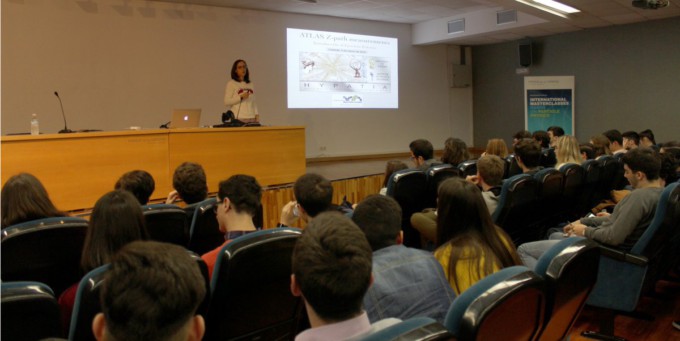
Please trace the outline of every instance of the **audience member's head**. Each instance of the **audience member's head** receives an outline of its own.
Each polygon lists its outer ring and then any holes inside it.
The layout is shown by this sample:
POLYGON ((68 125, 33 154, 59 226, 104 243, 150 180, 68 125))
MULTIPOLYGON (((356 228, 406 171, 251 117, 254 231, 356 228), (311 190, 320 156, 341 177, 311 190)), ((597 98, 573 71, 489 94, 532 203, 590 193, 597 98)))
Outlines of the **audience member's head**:
POLYGON ((515 154, 517 159, 520 166, 524 171, 536 168, 540 165, 540 159, 542 150, 539 144, 535 140, 531 139, 524 139, 518 143, 515 148, 515 154))
POLYGON ((610 141, 610 150, 613 152, 623 149, 623 137, 619 130, 613 129, 611 130, 606 131, 602 134, 610 141))
POLYGON ((509 154, 507 146, 503 139, 490 139, 487 143, 486 149, 485 151, 486 155, 495 155, 501 158, 506 158, 509 154))
POLYGON ((557 162, 557 164, 572 163, 579 164, 583 161, 581 157, 580 148, 578 140, 574 136, 568 135, 564 135, 559 137, 555 146, 555 151, 557 162))
POLYGON ((408 164, 407 166, 404 162, 397 160, 391 160, 386 163, 385 176, 382 187, 387 187, 390 178, 392 174, 400 170, 408 169, 408 164))
POLYGON ((640 142, 640 146, 643 147, 651 147, 655 145, 656 145, 656 143, 653 131, 651 129, 647 129, 642 131, 639 133, 640 142))
POLYGON ((40 181, 34 176, 28 173, 20 173, 9 178, 2 188, 0 199, 1 203, 2 219, 1 224, 3 228, 16 224, 33 220, 51 217, 67 216, 67 214, 57 209, 51 201, 46 190, 40 181))
POLYGON ((257 214, 261 206, 262 188, 254 177, 247 175, 234 175, 227 179, 219 183, 219 189, 217 196, 216 215, 219 225, 221 231, 227 231, 228 223, 229 219, 227 218, 230 214, 234 216, 243 215, 247 216, 251 219, 257 214))
POLYGON ((662 162, 659 154, 650 148, 636 148, 626 153, 622 158, 626 178, 634 189, 647 182, 654 181, 659 179, 660 171, 662 162))
POLYGON ((550 145, 553 146, 557 143, 558 138, 564 135, 565 135, 565 133, 562 127, 556 126, 549 126, 547 130, 550 140, 550 145))
POLYGON ((584 161, 593 159, 596 157, 595 154, 594 146, 590 143, 584 143, 586 144, 582 144, 578 147, 580 148, 581 157, 584 161))
POLYGON ((680 159, 680 141, 670 141, 662 144, 660 149, 660 153, 671 153, 678 159, 680 159))
POLYGON ((549 148, 550 146, 550 138, 547 132, 546 131, 538 130, 539 131, 535 131, 532 135, 532 138, 538 142, 542 149, 543 148, 549 148))
POLYGON ((333 188, 330 181, 320 175, 312 173, 308 173, 298 178, 293 186, 294 194, 298 204, 307 216, 312 218, 316 216, 320 213, 328 210, 331 208, 333 196, 333 188))
POLYGON ((513 146, 516 146, 521 140, 532 137, 532 135, 529 131, 525 130, 521 130, 513 134, 513 146))
POLYGON ((141 207, 134 196, 127 191, 115 190, 105 194, 96 202, 91 214, 82 252, 81 263, 82 269, 87 272, 110 262, 114 254, 124 246, 132 241, 149 239, 145 225, 145 221, 141 207))
POLYGON ((418 139, 411 142, 409 146, 412 159, 417 166, 419 166, 428 160, 432 159, 434 154, 434 149, 432 144, 430 141, 423 139, 418 139))
POLYGON ((671 184, 669 183, 677 182, 680 177, 680 160, 672 153, 662 153, 660 155, 662 159, 662 163, 660 171, 660 178, 664 180, 664 185, 671 184))
POLYGON ((151 174, 143 170, 133 170, 122 175, 116 182, 114 189, 119 190, 124 190, 132 193, 141 205, 146 205, 155 189, 155 183, 151 174))
POLYGON ((93 320, 93 331, 97 340, 127 340, 134 341, 157 340, 187 340, 196 341, 201 340, 205 329, 204 319, 195 313, 206 293, 205 281, 199 269, 198 265, 182 247, 166 243, 137 241, 127 245, 112 258, 111 265, 102 284, 100 300, 102 311, 93 320))
POLYGON ((391 197, 379 195, 370 195, 358 204, 353 213, 352 219, 364 233, 373 251, 375 251, 401 242, 401 220, 402 210, 398 203, 391 197))
POLYGON ((200 202, 206 199, 208 191, 206 174, 202 166, 199 164, 191 162, 184 162, 176 168, 173 177, 173 187, 178 193, 180 197, 185 203, 190 204, 200 202))
POLYGON ((445 145, 441 160, 443 163, 450 164, 456 166, 461 163, 470 159, 470 155, 465 142, 460 139, 456 138, 449 138, 445 141, 445 145))
POLYGON ((303 297, 306 303, 311 322, 313 314, 328 324, 349 319, 361 314, 363 298, 372 281, 372 250, 363 232, 348 218, 337 212, 327 212, 318 215, 305 229, 296 244, 292 258, 292 269, 291 288, 294 295, 303 297))
POLYGON ((622 132, 623 143, 623 147, 628 150, 636 148, 640 145, 640 137, 637 132, 633 131, 627 131, 623 133, 622 132))
POLYGON ((500 186, 502 182, 504 173, 505 165, 505 161, 499 157, 495 155, 485 155, 480 158, 477 163, 477 174, 483 182, 487 184, 492 187, 500 186))
POLYGON ((595 158, 605 155, 611 155, 610 142, 606 136, 600 134, 592 136, 590 142, 593 146, 594 151, 595 155, 595 158))

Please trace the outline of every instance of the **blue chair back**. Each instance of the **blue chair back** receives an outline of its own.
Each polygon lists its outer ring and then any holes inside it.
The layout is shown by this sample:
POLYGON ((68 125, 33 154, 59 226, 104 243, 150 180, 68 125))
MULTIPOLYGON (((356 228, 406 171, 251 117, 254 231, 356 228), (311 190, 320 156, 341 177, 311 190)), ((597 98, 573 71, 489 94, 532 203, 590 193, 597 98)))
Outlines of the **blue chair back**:
POLYGON ((520 174, 504 180, 498 205, 492 216, 494 222, 506 231, 517 245, 534 238, 535 231, 526 229, 530 222, 534 220, 538 212, 536 205, 537 197, 537 182, 531 175, 525 174, 520 174))
POLYGON ((255 232, 236 238, 222 248, 214 269, 211 284, 212 299, 206 319, 206 333, 205 340, 213 340, 260 339, 265 340, 292 339, 297 332, 297 325, 303 317, 304 305, 299 297, 294 297, 290 292, 290 276, 292 272, 291 258, 295 244, 302 231, 295 228, 275 228, 255 232))
POLYGON ((219 230, 219 225, 214 212, 214 208, 216 204, 216 198, 210 198, 196 205, 190 229, 190 238, 188 248, 200 255, 204 254, 215 249, 224 243, 225 239, 224 233, 219 230))
POLYGON ((3 281, 35 281, 44 283, 50 287, 57 296, 81 278, 80 260, 88 223, 85 219, 73 217, 57 217, 36 220, 8 227, 2 230, 1 241, 2 258, 1 277, 3 281))
POLYGON ((22 341, 33 341, 45 338, 54 338, 62 336, 59 306, 51 289, 43 283, 24 281, 20 282, 4 282, 0 283, 1 297, 0 305, 2 312, 0 335, 3 340, 22 341))
POLYGON ((507 165, 507 170, 505 174, 504 173, 504 178, 507 179, 512 177, 516 175, 522 174, 523 172, 521 168, 518 164, 514 154, 510 154, 505 158, 507 165))
POLYGON ((541 153, 540 160, 540 165, 544 167, 553 167, 556 165, 557 161, 554 148, 544 148, 541 153))
POLYGON ((546 301, 544 283, 542 278, 524 266, 513 266, 501 270, 484 278, 459 295, 452 304, 446 317, 444 325, 459 340, 499 340, 503 339, 524 340, 533 340, 541 330, 544 317, 546 301))
POLYGON ((568 164, 561 167, 560 171, 564 176, 562 196, 559 213, 571 222, 571 217, 577 214, 580 203, 580 196, 583 189, 584 173, 584 169, 581 165, 573 164, 568 164))
POLYGON ((463 177, 474 175, 476 175, 477 171, 477 161, 479 160, 466 160, 468 161, 461 162, 457 167, 461 172, 463 177))
POLYGON ((388 182, 387 191, 387 195, 392 197, 400 204, 402 211, 402 230, 404 234, 404 246, 421 248, 421 242, 420 233, 410 225, 410 219, 411 215, 417 212, 421 212, 426 207, 428 194, 428 188, 426 176, 424 172, 416 169, 408 169, 394 172, 388 182))
POLYGON ((544 327, 540 339, 543 340, 564 340, 580 313, 597 280, 597 272, 600 256, 600 250, 596 242, 580 237, 572 237, 561 241, 545 252, 539 259, 535 268, 535 272, 546 280, 547 298, 546 315, 544 327))
POLYGON ((432 166, 424 173, 426 173, 428 192, 428 201, 426 205, 428 207, 436 207, 436 202, 438 191, 439 184, 443 181, 451 177, 461 177, 461 171, 455 167, 449 164, 442 164, 440 165, 432 166))
POLYGON ((452 340, 453 336, 444 326, 433 319, 428 317, 416 317, 401 322, 386 328, 360 339, 360 341, 365 341, 412 340, 425 340, 429 341, 440 340, 452 340))
POLYGON ((578 200, 579 204, 576 212, 572 218, 582 217, 592 208, 596 206, 599 201, 600 175, 602 171, 602 164, 597 160, 588 160, 582 163, 582 168, 584 169, 583 186, 578 200))
POLYGON ((534 217, 535 223, 530 225, 535 231, 534 239, 537 240, 542 237, 549 226, 554 226, 555 222, 559 220, 557 216, 560 212, 563 201, 563 192, 564 174, 553 168, 545 168, 534 174, 534 178, 537 182, 537 203, 534 217))
POLYGON ((177 205, 164 204, 142 205, 142 210, 146 224, 146 228, 151 239, 157 241, 175 244, 183 247, 187 247, 189 240, 189 225, 187 215, 185 211, 177 205))

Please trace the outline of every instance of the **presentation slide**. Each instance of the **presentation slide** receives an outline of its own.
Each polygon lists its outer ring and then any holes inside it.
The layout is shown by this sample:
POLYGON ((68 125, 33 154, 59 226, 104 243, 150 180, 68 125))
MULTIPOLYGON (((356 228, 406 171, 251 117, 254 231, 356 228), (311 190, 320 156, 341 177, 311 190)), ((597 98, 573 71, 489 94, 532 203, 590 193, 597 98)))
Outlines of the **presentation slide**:
POLYGON ((396 38, 381 37, 287 28, 287 37, 288 108, 398 108, 398 43, 396 38))

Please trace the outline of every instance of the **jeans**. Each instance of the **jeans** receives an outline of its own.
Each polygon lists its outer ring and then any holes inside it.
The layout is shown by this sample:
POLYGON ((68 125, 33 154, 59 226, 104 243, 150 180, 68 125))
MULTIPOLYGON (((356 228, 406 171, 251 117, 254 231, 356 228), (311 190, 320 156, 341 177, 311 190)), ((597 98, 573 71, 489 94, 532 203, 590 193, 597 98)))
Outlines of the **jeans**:
POLYGON ((519 246, 517 250, 520 257, 525 266, 526 266, 532 270, 534 270, 538 260, 546 251, 556 244, 561 240, 567 238, 562 232, 555 232, 550 235, 548 240, 544 240, 532 242, 525 243, 519 246))

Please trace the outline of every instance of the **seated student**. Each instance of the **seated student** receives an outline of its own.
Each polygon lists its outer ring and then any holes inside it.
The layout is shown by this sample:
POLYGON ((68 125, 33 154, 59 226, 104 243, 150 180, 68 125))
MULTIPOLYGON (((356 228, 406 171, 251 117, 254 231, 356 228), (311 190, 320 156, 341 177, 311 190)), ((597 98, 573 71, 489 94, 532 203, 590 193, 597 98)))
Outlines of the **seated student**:
POLYGON ((143 170, 134 170, 124 174, 119 178, 114 187, 115 190, 124 190, 133 194, 141 205, 146 205, 155 189, 155 183, 151 174, 143 170))
POLYGON ((633 131, 627 131, 623 133, 622 132, 623 144, 624 149, 629 150, 639 147, 640 141, 640 137, 637 132, 633 131))
MULTIPOLYGON (((106 193, 96 202, 91 214, 82 252, 81 261, 81 267, 84 273, 111 262, 113 255, 125 245, 133 241, 149 239, 145 226, 145 221, 139 202, 130 192, 119 190, 106 193)), ((75 283, 61 294, 58 300, 60 306, 63 326, 67 331, 75 302, 77 290, 79 283, 75 283)))
POLYGON ((515 148, 515 158, 519 166, 522 170, 524 174, 528 174, 532 175, 544 168, 540 164, 541 151, 541 147, 535 140, 529 139, 525 139, 520 141, 515 148))
POLYGON ((261 205, 262 189, 254 177, 247 175, 234 175, 228 179, 220 182, 217 197, 217 204, 215 208, 216 216, 219 226, 220 231, 225 233, 225 242, 215 249, 203 255, 202 258, 206 264, 211 278, 221 249, 235 238, 259 230, 254 224, 253 219, 261 205))
POLYGON ((658 150, 655 139, 653 131, 651 129, 647 129, 642 131, 638 134, 639 136, 639 146, 644 147, 652 148, 653 149, 658 150))
POLYGON ((478 187, 467 181, 457 178, 451 178, 446 180, 440 185, 438 195, 437 238, 437 248, 434 255, 441 264, 452 288, 456 294, 462 293, 479 280, 503 268, 520 264, 515 248, 509 236, 501 229, 494 224, 478 187))
POLYGON ((508 155, 508 149, 506 144, 503 139, 489 139, 486 148, 482 155, 482 156, 489 155, 495 155, 501 158, 501 159, 505 159, 508 155))
POLYGON ((175 169, 173 176, 173 186, 174 190, 169 193, 165 204, 172 204, 180 200, 184 201, 186 205, 184 208, 188 216, 189 222, 192 220, 196 205, 207 198, 208 191, 206 175, 203 167, 199 164, 191 162, 184 162, 175 169))
POLYGON ((542 149, 545 149, 550 148, 551 140, 548 133, 546 131, 538 130, 532 134, 532 138, 538 143, 542 149))
POLYGON ((332 209, 333 189, 331 182, 320 175, 312 173, 308 173, 299 177, 294 184, 293 189, 296 200, 288 202, 282 209, 280 220, 278 227, 284 227, 291 226, 295 223, 296 219, 301 218, 304 222, 310 223, 311 219, 321 213, 332 209))
POLYGON ((575 164, 580 165, 583 161, 581 157, 580 148, 578 141, 574 136, 566 135, 559 137, 555 145, 555 151, 557 162, 554 168, 558 170, 563 166, 569 164, 575 164))
POLYGON ((379 193, 381 195, 387 195, 387 186, 390 178, 392 174, 396 172, 401 170, 408 169, 408 166, 404 162, 397 160, 392 160, 387 162, 385 172, 385 176, 382 187, 379 193))
POLYGON ((405 319, 421 316, 426 316, 443 323, 445 317, 455 295, 448 283, 441 266, 430 252, 406 247, 402 245, 403 235, 401 228, 401 209, 398 203, 391 197, 372 195, 364 199, 355 209, 352 219, 365 234, 373 251, 373 271, 374 281, 364 298, 364 307, 371 321, 376 321, 390 317, 405 319))
POLYGON ((579 148, 581 156, 581 159, 584 161, 591 160, 595 158, 595 154, 594 147, 591 143, 586 143, 584 144, 580 144, 579 148))
POLYGON ((135 341, 156 340, 197 341, 202 339, 205 329, 204 317, 196 314, 197 308, 204 298, 206 291, 204 280, 196 263, 182 247, 166 243, 137 241, 129 244, 121 249, 111 260, 111 267, 105 276, 101 291, 101 302, 102 312, 97 314, 93 320, 92 327, 95 338, 100 341, 135 341))
POLYGON ((455 166, 461 163, 470 159, 470 154, 468 150, 465 142, 460 139, 456 138, 448 138, 445 142, 444 150, 441 158, 441 162, 445 164, 449 164, 455 166))
POLYGON ((603 156, 612 155, 610 148, 610 144, 609 140, 606 136, 599 134, 601 135, 596 135, 591 137, 590 142, 593 146, 594 151, 596 160, 600 159, 603 156))
POLYGON ((41 182, 34 176, 28 173, 20 173, 9 178, 2 188, 0 197, 1 205, 1 228, 5 228, 9 226, 38 219, 53 217, 64 217, 69 215, 57 209, 51 201, 47 192, 41 182))
POLYGON ((554 148, 557 141, 561 136, 565 135, 564 129, 562 127, 556 126, 549 126, 547 130, 548 135, 550 140, 550 146, 554 148))
POLYGON ((409 144, 411 160, 413 161, 416 167, 415 168, 425 171, 432 166, 437 165, 441 163, 434 159, 434 149, 432 144, 430 141, 423 139, 418 139, 413 141, 409 144))
POLYGON ((613 129, 604 132, 603 134, 610 142, 610 150, 614 156, 627 152, 623 145, 623 137, 619 130, 613 129))
POLYGON ((567 225, 563 228, 564 234, 558 233, 551 235, 551 240, 538 241, 522 244, 517 250, 525 265, 531 268, 535 267, 538 258, 561 238, 572 235, 583 236, 601 243, 624 250, 630 250, 651 223, 662 191, 662 186, 659 177, 661 166, 661 160, 659 154, 648 148, 638 148, 626 153, 622 158, 626 177, 633 189, 631 193, 624 198, 615 206, 612 214, 600 213, 594 218, 582 218, 567 225))
POLYGON ((315 217, 305 229, 296 244, 292 257, 291 292, 296 296, 301 296, 306 308, 311 328, 297 335, 295 341, 318 340, 328 341, 357 339, 393 324, 398 323, 398 319, 390 318, 371 324, 367 314, 362 308, 363 299, 373 280, 372 273, 372 253, 371 248, 363 232, 348 218, 337 212, 324 212, 315 217))
POLYGON ((513 144, 512 142, 513 148, 520 142, 520 141, 524 139, 530 138, 533 136, 532 135, 529 131, 525 130, 521 130, 513 134, 513 144))

